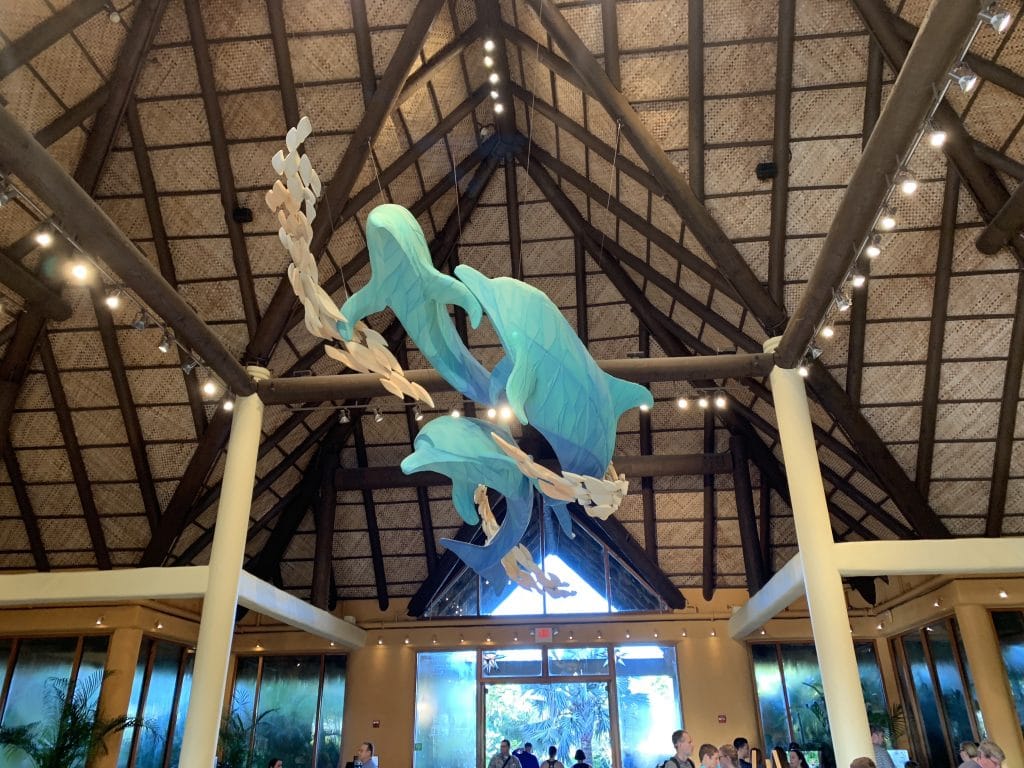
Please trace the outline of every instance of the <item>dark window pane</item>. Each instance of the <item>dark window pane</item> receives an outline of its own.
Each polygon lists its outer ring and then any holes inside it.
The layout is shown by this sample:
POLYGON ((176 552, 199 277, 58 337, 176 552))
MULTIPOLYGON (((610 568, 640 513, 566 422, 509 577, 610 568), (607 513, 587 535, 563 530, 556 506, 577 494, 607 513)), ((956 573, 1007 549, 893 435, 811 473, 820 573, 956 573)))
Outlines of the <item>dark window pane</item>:
POLYGON ((785 746, 793 739, 790 733, 783 690, 783 683, 777 655, 777 646, 773 645, 753 645, 752 649, 757 695, 765 743, 764 747, 766 756, 774 746, 780 745, 785 746))
POLYGON ((176 701, 175 694, 181 655, 181 647, 167 643, 158 643, 155 659, 145 699, 142 704, 142 715, 149 726, 140 733, 139 743, 135 763, 136 768, 159 768, 163 767, 171 716, 176 701))
MULTIPOLYGON (((135 672, 128 710, 129 715, 133 717, 141 716, 139 709, 142 688, 144 684, 149 655, 153 641, 144 637, 141 644, 139 658, 135 672)), ((134 729, 127 729, 123 735, 121 748, 118 761, 118 768, 126 768, 130 757, 132 742, 134 734, 134 729)))
POLYGON ((551 648, 548 655, 549 663, 549 675, 554 676, 585 676, 608 675, 608 650, 606 646, 588 648, 551 648))
POLYGON ((291 767, 312 764, 316 722, 316 711, 319 689, 320 657, 298 657, 265 657, 260 683, 258 708, 260 719, 256 728, 255 751, 257 755, 275 755, 291 767))
POLYGON ((937 695, 925 654, 924 646, 917 632, 902 637, 905 653, 909 667, 910 681, 913 693, 916 697, 922 720, 920 724, 929 754, 929 765, 942 766, 950 765, 950 755, 943 730, 937 695))
POLYGON ((992 614, 1010 687, 1015 703, 1019 721, 1024 723, 1024 613, 1013 611, 999 611, 992 614))
POLYGON ((932 660, 939 683, 941 697, 951 741, 954 745, 974 738, 963 681, 953 650, 953 641, 946 622, 938 622, 928 628, 927 638, 931 652, 932 660))
POLYGON ((542 675, 542 651, 538 648, 514 648, 510 649, 490 649, 482 651, 481 655, 482 663, 482 674, 484 678, 511 677, 533 677, 542 675))
POLYGON ((190 698, 192 680, 195 657, 194 653, 186 652, 184 663, 185 665, 182 678, 181 691, 177 701, 174 728, 172 742, 170 766, 177 766, 182 744, 187 717, 188 706, 190 698))
POLYGON ((325 667, 317 751, 317 768, 338 768, 344 764, 340 759, 345 689, 346 656, 328 656, 325 660, 325 667))
POLYGON ((9 727, 48 720, 48 714, 44 706, 44 697, 40 694, 48 689, 48 681, 56 681, 70 678, 78 638, 35 638, 21 640, 1 725, 9 727))

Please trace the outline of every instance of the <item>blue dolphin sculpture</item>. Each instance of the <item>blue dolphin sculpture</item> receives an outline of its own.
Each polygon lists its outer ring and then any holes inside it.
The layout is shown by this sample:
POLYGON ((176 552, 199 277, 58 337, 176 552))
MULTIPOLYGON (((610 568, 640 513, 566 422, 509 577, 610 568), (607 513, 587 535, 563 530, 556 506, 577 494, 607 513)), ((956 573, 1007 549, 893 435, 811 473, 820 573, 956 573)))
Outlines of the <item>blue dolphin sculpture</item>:
POLYGON ((465 310, 473 327, 477 327, 481 318, 481 305, 463 284, 436 269, 419 223, 409 211, 399 205, 385 204, 374 208, 367 220, 366 237, 372 271, 370 281, 347 300, 340 309, 346 320, 336 324, 343 339, 351 340, 355 324, 367 316, 390 307, 410 337, 433 367, 454 387, 468 398, 489 405, 489 373, 470 353, 461 340, 448 313, 447 304, 457 305, 465 310))
POLYGON ((527 529, 532 514, 533 490, 530 480, 523 475, 514 461, 503 453, 491 437, 491 433, 496 433, 505 440, 514 443, 512 436, 505 430, 493 424, 474 419, 443 416, 430 421, 419 433, 414 442, 414 451, 400 463, 405 474, 429 470, 443 474, 451 479, 454 506, 464 521, 471 524, 480 522, 473 496, 478 485, 482 484, 502 494, 506 501, 506 513, 498 532, 486 545, 480 546, 444 538, 442 543, 479 574, 484 575, 500 563, 501 558, 520 542, 527 529))
POLYGON ((495 398, 504 392, 509 405, 521 423, 533 425, 550 442, 563 470, 602 478, 613 456, 618 419, 624 411, 645 404, 653 406, 652 394, 645 387, 613 377, 600 369, 555 304, 541 291, 520 281, 505 277, 489 279, 468 265, 459 265, 454 272, 479 301, 493 326, 507 355, 495 368, 491 376, 489 397, 495 398))

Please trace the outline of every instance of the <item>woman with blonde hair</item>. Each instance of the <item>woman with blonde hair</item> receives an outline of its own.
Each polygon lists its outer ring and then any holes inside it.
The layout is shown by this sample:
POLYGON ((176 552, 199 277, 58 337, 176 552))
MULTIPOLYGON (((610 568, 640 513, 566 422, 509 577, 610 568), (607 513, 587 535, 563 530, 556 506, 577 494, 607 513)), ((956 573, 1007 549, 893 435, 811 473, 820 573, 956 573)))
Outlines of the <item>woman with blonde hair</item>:
POLYGON ((978 753, 975 759, 980 768, 1001 768, 1006 758, 1004 751, 994 742, 990 740, 984 740, 978 746, 978 753))

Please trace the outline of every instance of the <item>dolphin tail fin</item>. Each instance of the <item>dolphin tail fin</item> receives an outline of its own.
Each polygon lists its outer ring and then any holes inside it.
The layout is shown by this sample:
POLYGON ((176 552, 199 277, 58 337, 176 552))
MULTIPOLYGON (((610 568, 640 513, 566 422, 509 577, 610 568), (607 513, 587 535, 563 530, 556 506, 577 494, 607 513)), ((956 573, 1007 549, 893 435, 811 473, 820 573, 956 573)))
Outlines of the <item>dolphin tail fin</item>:
POLYGON ((612 398, 613 410, 616 420, 626 411, 645 404, 650 408, 654 405, 652 393, 647 388, 635 383, 626 381, 610 376, 606 376, 607 385, 612 398))
POLYGON ((480 546, 457 540, 443 539, 442 544, 457 555, 465 563, 479 574, 484 575, 500 563, 501 559, 520 542, 525 533, 532 515, 533 505, 533 496, 529 494, 524 497, 506 497, 506 512, 505 517, 497 533, 487 544, 480 546))
POLYGON ((439 286, 434 295, 435 299, 440 303, 458 306, 465 310, 473 328, 477 328, 482 318, 483 310, 481 304, 466 286, 457 280, 449 276, 439 274, 439 286))

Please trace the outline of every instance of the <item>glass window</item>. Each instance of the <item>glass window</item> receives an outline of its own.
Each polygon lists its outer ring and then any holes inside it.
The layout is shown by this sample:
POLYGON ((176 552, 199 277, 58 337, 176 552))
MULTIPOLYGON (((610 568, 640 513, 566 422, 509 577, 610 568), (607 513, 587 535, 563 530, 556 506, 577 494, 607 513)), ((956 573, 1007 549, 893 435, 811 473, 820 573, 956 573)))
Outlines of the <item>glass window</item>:
POLYGON ((549 675, 554 676, 585 676, 608 675, 608 650, 606 646, 588 648, 551 648, 548 653, 549 665, 549 675))
POLYGON ((992 614, 1012 695, 1015 703, 1019 722, 1024 723, 1024 613, 1013 611, 997 611, 992 614))
POLYGON ((177 766, 182 745, 190 697, 195 656, 191 651, 185 651, 184 662, 184 667, 182 675, 180 692, 178 698, 174 721, 174 727, 172 740, 170 766, 177 766))
POLYGON ((903 637, 903 646, 908 667, 909 681, 914 694, 921 719, 920 725, 922 729, 927 751, 935 765, 948 765, 950 760, 949 753, 942 725, 942 719, 936 690, 930 672, 923 641, 917 634, 903 637))
POLYGON ((258 720, 255 737, 255 752, 260 755, 276 755, 290 766, 308 765, 312 763, 320 678, 320 657, 268 657, 263 660, 258 703, 258 720))
POLYGON ((413 762, 414 768, 465 768, 482 764, 477 754, 477 651, 459 651, 417 654, 417 671, 413 762))
POLYGON ((607 554, 609 577, 610 611, 614 613, 622 611, 658 611, 663 609, 663 605, 659 597, 655 594, 628 568, 615 556, 607 554))
MULTIPOLYGON (((152 641, 144 637, 141 645, 139 658, 135 672, 129 703, 128 712, 137 715, 144 685, 152 641)), ((134 727, 124 730, 118 762, 119 768, 124 768, 128 766, 133 746, 133 741, 136 737, 134 727)))
POLYGON ((792 741, 777 645, 757 644, 752 647, 757 694, 766 754, 776 745, 785 745, 792 741))
POLYGON ((533 677, 542 675, 542 651, 538 648, 514 648, 510 649, 488 649, 481 652, 482 677, 496 678, 533 677))
POLYGON ((567 536, 553 519, 549 511, 549 522, 544 531, 544 567, 546 572, 553 572, 568 584, 567 590, 575 592, 574 596, 566 598, 545 597, 545 614, 592 613, 607 613, 609 609, 605 567, 605 550, 601 544, 576 526, 572 537, 567 536))
POLYGON ((953 648, 953 641, 947 624, 943 622, 926 628, 929 633, 928 642, 931 650, 932 660, 938 680, 951 743, 956 744, 968 740, 976 740, 971 725, 963 679, 960 673, 959 664, 953 648))
POLYGON ((29 724, 47 719, 44 699, 41 693, 47 689, 49 680, 70 678, 78 644, 78 638, 35 638, 20 640, 14 669, 3 715, 2 725, 8 727, 29 724))
POLYGON ((683 727, 680 700, 675 647, 628 645, 614 648, 616 694, 618 706, 618 745, 623 768, 652 768, 664 759, 666 735, 683 727))
POLYGON ((346 657, 340 656, 327 656, 325 660, 325 666, 322 699, 318 733, 317 760, 317 768, 338 768, 344 764, 340 759, 341 738, 344 708, 346 657))

